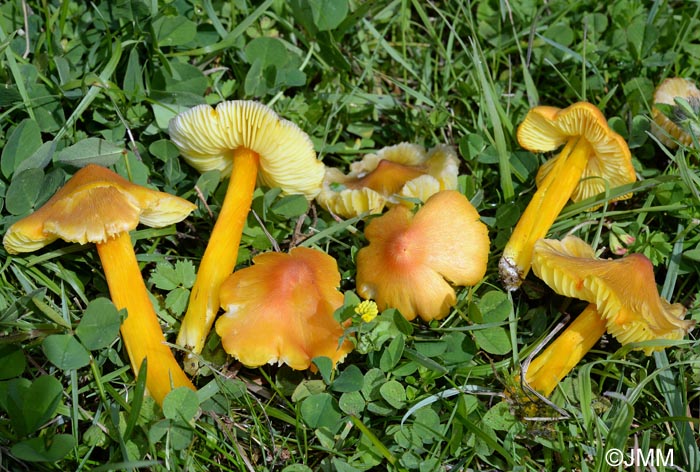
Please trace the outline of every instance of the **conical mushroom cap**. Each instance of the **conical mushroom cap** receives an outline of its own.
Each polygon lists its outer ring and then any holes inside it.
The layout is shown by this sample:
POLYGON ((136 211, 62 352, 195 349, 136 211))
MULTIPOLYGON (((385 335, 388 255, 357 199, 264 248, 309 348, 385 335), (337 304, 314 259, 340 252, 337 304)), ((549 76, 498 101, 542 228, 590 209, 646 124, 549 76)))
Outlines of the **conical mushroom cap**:
MULTIPOLYGON (((687 310, 680 304, 671 304, 659 296, 651 262, 642 254, 632 254, 616 260, 602 260, 596 258, 592 248, 578 237, 568 236, 561 240, 541 239, 535 244, 532 268, 534 273, 558 293, 569 297, 587 301, 596 305, 599 314, 606 320, 607 330, 623 344, 660 339, 679 340, 695 325, 693 321, 683 319, 687 310)), ((644 348, 647 354, 658 348, 644 348)))
POLYGON ((424 202, 432 195, 442 190, 453 190, 457 188, 457 181, 459 161, 453 149, 445 145, 440 145, 427 152, 421 146, 408 143, 401 143, 396 145, 386 147, 377 152, 365 155, 362 160, 352 163, 348 174, 343 174, 338 168, 327 168, 323 182, 323 187, 316 199, 322 206, 333 213, 346 218, 354 217, 364 213, 376 214, 381 212, 384 207, 406 202, 406 199, 418 199, 424 202))
POLYGON ((187 200, 162 192, 152 190, 132 183, 107 168, 90 164, 79 170, 57 193, 35 212, 13 224, 4 236, 3 243, 8 253, 32 252, 58 239, 82 244, 104 242, 120 233, 134 230, 140 222, 153 227, 163 227, 183 220, 196 206, 187 200))
POLYGON ((345 329, 333 316, 334 311, 342 305, 344 297, 337 289, 340 283, 340 276, 335 259, 321 251, 297 246, 288 253, 266 253, 253 257, 254 265, 235 272, 222 284, 220 295, 221 306, 226 312, 216 321, 216 331, 221 338, 224 349, 246 366, 255 367, 270 363, 285 363, 294 369, 302 370, 309 367, 313 358, 321 356, 329 357, 334 363, 341 361, 352 348, 352 343, 347 340, 338 346, 345 329))
POLYGON ((683 78, 668 78, 661 83, 655 91, 653 100, 655 105, 660 104, 669 105, 673 106, 673 115, 671 120, 655 106, 652 109, 652 114, 653 120, 651 128, 652 133, 666 146, 671 149, 678 147, 678 141, 686 146, 692 145, 693 141, 692 137, 686 130, 679 126, 680 122, 687 118, 678 107, 675 102, 675 98, 684 98, 695 110, 700 111, 700 91, 693 82, 683 78))
POLYGON ((296 124, 281 118, 269 107, 253 101, 226 101, 218 104, 215 109, 208 105, 199 105, 177 115, 169 123, 170 136, 185 160, 199 171, 220 170, 223 176, 230 175, 234 162, 235 151, 239 148, 245 148, 256 153, 260 160, 258 182, 269 187, 278 187, 288 194, 303 194, 310 200, 319 193, 324 173, 324 166, 317 158, 310 138, 296 124))
POLYGON ((383 215, 370 221, 364 232, 370 244, 357 253, 357 290, 362 297, 375 300, 381 309, 395 307, 410 321, 418 316, 427 321, 444 318, 456 301, 455 291, 445 278, 456 285, 476 285, 485 274, 489 248, 488 230, 479 220, 479 214, 466 197, 456 191, 444 191, 435 194, 415 213, 403 206, 395 206, 383 215))
MULTIPOLYGON (((555 150, 573 139, 585 139, 590 146, 590 154, 588 164, 581 177, 581 181, 574 191, 570 198, 576 202, 604 192, 608 189, 631 183, 637 179, 631 160, 631 154, 624 138, 610 129, 605 118, 597 107, 587 102, 580 102, 563 109, 547 106, 538 106, 531 109, 517 131, 518 142, 524 148, 533 152, 547 152, 555 150)), ((536 179, 539 186, 553 167, 558 157, 556 157, 547 161, 540 167, 536 179)), ((628 194, 615 200, 628 199, 632 195, 628 194)))

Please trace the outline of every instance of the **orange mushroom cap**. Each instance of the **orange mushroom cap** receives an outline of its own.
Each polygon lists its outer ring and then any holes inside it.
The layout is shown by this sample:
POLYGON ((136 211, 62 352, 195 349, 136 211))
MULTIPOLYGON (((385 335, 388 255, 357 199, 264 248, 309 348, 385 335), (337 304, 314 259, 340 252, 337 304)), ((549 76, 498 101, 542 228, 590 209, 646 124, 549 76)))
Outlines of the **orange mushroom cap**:
POLYGON ((35 212, 12 225, 4 236, 3 243, 9 253, 33 252, 59 239, 82 244, 105 242, 121 233, 133 230, 141 223, 154 227, 162 227, 182 221, 196 206, 187 200, 162 192, 149 189, 132 183, 110 170, 91 163, 81 169, 51 198, 35 212))
POLYGON ((666 146, 671 149, 677 148, 679 142, 686 146, 693 145, 693 137, 681 125, 686 116, 675 103, 676 97, 685 99, 696 112, 700 112, 700 91, 692 81, 682 78, 667 78, 655 90, 653 101, 654 105, 662 104, 672 106, 672 115, 668 118, 656 105, 652 109, 652 117, 651 132, 666 146))
POLYGON ((381 213, 385 206, 392 206, 412 198, 424 201, 432 195, 442 190, 453 190, 457 188, 457 181, 459 161, 453 149, 445 145, 439 145, 427 152, 421 146, 408 143, 402 143, 386 147, 375 153, 365 155, 362 160, 350 164, 350 173, 346 175, 336 168, 327 168, 323 183, 323 187, 316 199, 326 209, 340 216, 347 218, 357 216, 363 213, 381 213))
MULTIPOLYGON (((631 154, 624 138, 610 129, 604 116, 596 106, 587 102, 578 102, 564 109, 548 106, 539 106, 530 110, 525 119, 518 127, 517 140, 522 147, 533 152, 546 152, 555 150, 565 144, 573 137, 585 140, 590 146, 587 163, 580 180, 570 197, 574 202, 605 192, 606 188, 612 188, 634 182, 637 176, 632 165, 631 154)), ((536 179, 539 187, 557 162, 558 156, 547 161, 540 167, 536 179)), ((630 193, 614 199, 619 200, 630 198, 630 193)))
POLYGON ((268 363, 285 363, 294 369, 308 369, 313 358, 323 356, 330 358, 334 364, 341 361, 353 349, 353 344, 347 340, 340 344, 345 329, 333 316, 334 311, 343 305, 344 296, 337 289, 340 283, 340 276, 335 259, 321 251, 297 246, 288 253, 264 253, 253 258, 254 265, 235 272, 227 278, 221 287, 220 297, 221 305, 225 312, 216 322, 216 331, 221 338, 224 349, 246 366, 255 367, 268 363))
MULTIPOLYGON (((652 265, 648 258, 640 254, 631 254, 616 260, 605 260, 597 259, 591 246, 575 236, 568 236, 561 240, 541 239, 534 246, 532 271, 559 294, 587 301, 597 306, 597 311, 606 322, 607 330, 623 344, 652 340, 679 340, 695 325, 692 320, 683 320, 686 310, 680 303, 671 304, 659 296, 652 265)), ((661 347, 643 348, 647 355, 661 347)))
POLYGON ((425 321, 444 318, 457 301, 454 289, 445 279, 458 286, 471 286, 479 282, 485 274, 489 248, 488 230, 481 221, 477 211, 465 196, 456 191, 442 191, 433 195, 415 214, 406 206, 395 206, 385 214, 370 221, 365 230, 369 244, 357 253, 357 291, 363 298, 375 300, 381 309, 396 307, 408 321, 420 316, 425 321))

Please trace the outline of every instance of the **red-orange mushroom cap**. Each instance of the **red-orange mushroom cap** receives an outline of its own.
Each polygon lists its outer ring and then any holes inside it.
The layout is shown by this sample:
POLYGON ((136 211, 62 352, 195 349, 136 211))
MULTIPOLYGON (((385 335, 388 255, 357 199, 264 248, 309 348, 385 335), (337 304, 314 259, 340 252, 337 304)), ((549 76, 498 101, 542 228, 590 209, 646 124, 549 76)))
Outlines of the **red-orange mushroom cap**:
MULTIPOLYGON (((690 320, 682 320, 687 310, 679 303, 672 304, 659 296, 652 265, 648 258, 641 254, 631 254, 616 260, 603 260, 596 258, 592 247, 575 236, 568 236, 561 240, 541 239, 535 244, 532 266, 534 273, 558 293, 566 296, 583 300, 595 305, 600 316, 605 320, 608 332, 623 344, 653 340, 679 340, 696 324, 690 320)), ((649 347, 643 349, 647 355, 664 347, 649 347)))
POLYGON ((485 275, 489 249, 489 240, 487 228, 481 221, 477 211, 465 196, 456 191, 444 191, 434 194, 415 214, 406 206, 395 206, 383 215, 370 221, 364 232, 369 244, 357 253, 357 291, 365 299, 374 299, 382 310, 391 307, 398 309, 406 319, 411 320, 418 316, 426 321, 445 318, 456 301, 455 291, 451 283, 458 286, 471 286, 477 284, 485 275))
POLYGON ((343 305, 344 296, 338 291, 340 277, 336 261, 330 256, 318 250, 301 247, 295 247, 288 253, 264 253, 253 258, 254 265, 235 272, 227 278, 221 286, 220 297, 221 305, 225 312, 216 322, 216 331, 221 338, 225 351, 247 366, 255 367, 270 363, 285 363, 295 370, 308 369, 313 358, 322 356, 330 358, 334 364, 343 360, 354 346, 349 340, 340 341, 344 333, 344 328, 333 316, 334 311, 343 305))

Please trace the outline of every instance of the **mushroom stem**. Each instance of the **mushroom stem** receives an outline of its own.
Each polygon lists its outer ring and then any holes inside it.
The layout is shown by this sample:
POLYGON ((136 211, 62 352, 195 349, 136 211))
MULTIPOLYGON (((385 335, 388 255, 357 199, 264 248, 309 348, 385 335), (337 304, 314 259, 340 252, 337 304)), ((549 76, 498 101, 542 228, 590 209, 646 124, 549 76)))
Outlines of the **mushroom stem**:
POLYGON ((552 169, 541 183, 517 224, 506 246, 499 262, 499 273, 507 291, 516 291, 530 270, 534 244, 537 240, 545 237, 554 222, 576 188, 585 170, 592 149, 589 143, 583 138, 569 140, 557 159, 552 169))
POLYGON ((558 338, 553 341, 546 349, 531 362, 524 378, 531 388, 545 396, 549 396, 560 381, 571 371, 602 336, 606 330, 606 322, 600 315, 595 304, 589 304, 558 338))
POLYGON ((144 358, 148 359, 146 386, 152 396, 160 406, 171 389, 184 386, 195 390, 194 386, 178 364, 166 341, 143 280, 128 232, 122 232, 118 236, 96 245, 110 291, 112 301, 118 309, 126 308, 127 316, 121 326, 122 337, 133 369, 136 376, 144 358))
MULTIPOLYGON (((239 148, 234 151, 234 164, 224 201, 202 258, 195 283, 192 289, 190 301, 177 338, 177 343, 196 354, 201 352, 220 305, 219 300, 219 290, 224 280, 232 273, 236 263, 242 233, 251 205, 256 182, 259 164, 259 154, 245 148, 239 148)), ((194 373, 197 369, 197 363, 190 353, 185 361, 185 370, 194 373)))

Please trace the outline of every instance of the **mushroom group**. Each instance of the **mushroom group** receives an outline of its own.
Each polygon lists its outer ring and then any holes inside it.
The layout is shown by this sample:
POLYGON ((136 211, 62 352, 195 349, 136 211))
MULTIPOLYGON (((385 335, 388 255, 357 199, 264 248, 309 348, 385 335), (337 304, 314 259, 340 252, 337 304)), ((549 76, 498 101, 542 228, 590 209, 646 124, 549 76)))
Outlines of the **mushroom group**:
MULTIPOLYGON (((334 317, 344 303, 337 261, 320 250, 302 247, 254 255, 251 266, 235 271, 239 246, 257 184, 280 188, 284 194, 299 194, 318 203, 335 217, 365 217, 364 235, 368 244, 357 252, 356 291, 364 300, 355 308, 356 318, 368 324, 383 310, 393 307, 410 322, 418 317, 426 322, 445 319, 458 302, 455 287, 474 287, 486 276, 490 242, 488 230, 475 207, 458 188, 459 159, 453 147, 441 144, 430 150, 405 142, 384 148, 350 165, 350 173, 322 165, 307 134, 263 104, 249 101, 225 101, 214 108, 202 104, 178 115, 168 124, 171 138, 185 160, 199 172, 218 170, 230 182, 202 257, 177 341, 187 352, 186 371, 193 372, 219 308, 225 312, 214 325, 224 350, 248 367, 283 363, 297 370, 312 367, 315 358, 326 357, 336 366, 354 349, 347 325, 334 317)), ((607 331, 622 344, 636 343, 647 355, 686 335, 695 323, 684 319, 686 308, 659 297, 650 260, 639 253, 612 260, 598 259, 590 245, 572 235, 560 240, 544 239, 566 203, 606 194, 610 189, 632 183, 637 179, 625 139, 610 129, 599 108, 583 101, 563 109, 541 105, 531 109, 516 131, 521 147, 539 153, 561 150, 541 166, 536 177, 537 190, 514 229, 497 267, 507 291, 516 290, 531 270, 559 294, 588 302, 586 309, 530 364, 523 380, 542 395, 548 395, 607 331)), ((134 373, 147 366, 146 387, 160 405, 173 387, 195 388, 169 349, 140 272, 129 234, 139 223, 159 227, 182 221, 196 206, 187 200, 133 184, 105 167, 89 165, 79 171, 42 207, 10 227, 2 242, 10 254, 37 250, 58 239, 96 246, 114 304, 128 313, 120 329, 134 373)), ((700 91, 673 78, 656 90, 656 103, 673 104, 675 96, 700 104, 700 91)), ((674 140, 687 141, 659 111, 654 111, 658 122, 674 140)), ((612 200, 629 198, 629 193, 612 200)))
MULTIPOLYGON (((231 274, 236 264, 241 235, 250 209, 256 182, 271 187, 278 187, 288 194, 301 194, 311 201, 320 191, 324 172, 324 165, 318 160, 309 137, 293 123, 281 118, 267 106, 251 101, 225 101, 213 108, 207 105, 197 106, 178 115, 171 120, 169 127, 170 136, 185 160, 199 171, 220 170, 222 177, 229 177, 227 192, 201 261, 187 310, 176 342, 194 354, 200 353, 219 308, 219 291, 224 279, 231 274)), ((196 361, 190 353, 185 367, 190 371, 196 371, 196 361)))

